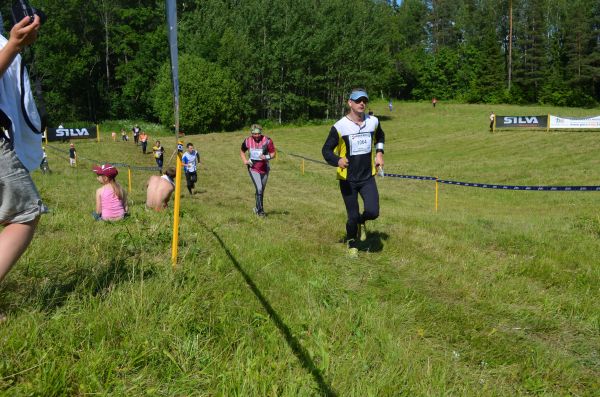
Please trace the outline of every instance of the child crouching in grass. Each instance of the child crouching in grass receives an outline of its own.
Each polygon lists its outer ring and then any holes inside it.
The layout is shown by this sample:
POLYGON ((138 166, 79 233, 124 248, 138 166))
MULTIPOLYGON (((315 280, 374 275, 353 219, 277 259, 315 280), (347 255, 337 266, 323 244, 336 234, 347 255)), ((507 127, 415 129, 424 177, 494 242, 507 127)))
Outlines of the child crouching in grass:
POLYGON ((105 164, 100 166, 94 166, 93 170, 97 175, 98 182, 102 184, 102 187, 98 188, 96 192, 96 208, 93 215, 96 220, 100 220, 111 221, 123 219, 128 211, 126 191, 114 180, 118 174, 118 170, 113 166, 109 164, 105 164))

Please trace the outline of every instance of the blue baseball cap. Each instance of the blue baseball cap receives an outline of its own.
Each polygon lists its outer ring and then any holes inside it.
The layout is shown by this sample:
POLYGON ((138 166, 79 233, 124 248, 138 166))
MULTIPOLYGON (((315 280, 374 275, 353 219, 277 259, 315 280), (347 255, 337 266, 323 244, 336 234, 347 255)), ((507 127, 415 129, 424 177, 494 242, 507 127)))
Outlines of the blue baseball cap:
POLYGON ((369 99, 368 95, 366 91, 361 89, 357 89, 352 91, 349 97, 349 99, 355 101, 359 99, 360 98, 366 98, 367 100, 369 99))

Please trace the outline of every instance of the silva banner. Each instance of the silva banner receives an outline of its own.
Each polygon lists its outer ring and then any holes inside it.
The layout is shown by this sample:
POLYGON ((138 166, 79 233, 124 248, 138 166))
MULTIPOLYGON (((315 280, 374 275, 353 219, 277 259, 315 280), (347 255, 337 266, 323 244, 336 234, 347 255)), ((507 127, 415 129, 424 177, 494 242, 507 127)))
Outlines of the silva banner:
POLYGON ((536 116, 496 116, 495 121, 495 128, 546 128, 548 125, 548 115, 538 115, 536 116))
POLYGON ((81 138, 90 139, 96 139, 98 135, 96 126, 89 126, 91 127, 73 128, 46 128, 46 136, 48 141, 60 141, 72 139, 83 139, 81 138))
POLYGON ((550 121, 549 128, 554 129, 600 129, 600 116, 591 117, 585 118, 563 118, 556 116, 550 115, 550 121))

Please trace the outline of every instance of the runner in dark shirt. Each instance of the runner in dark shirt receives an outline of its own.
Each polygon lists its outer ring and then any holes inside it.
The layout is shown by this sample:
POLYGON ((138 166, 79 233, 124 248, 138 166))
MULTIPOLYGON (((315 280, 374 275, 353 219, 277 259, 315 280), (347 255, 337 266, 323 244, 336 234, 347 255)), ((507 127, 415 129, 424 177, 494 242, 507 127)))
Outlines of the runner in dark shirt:
POLYGON ((362 89, 354 89, 350 95, 348 101, 349 113, 333 125, 322 149, 322 154, 327 163, 337 168, 337 177, 348 216, 346 228, 349 256, 354 257, 358 256, 357 239, 364 241, 366 237, 365 221, 376 219, 379 215, 379 196, 374 177, 379 166, 382 170, 384 163, 383 157, 385 136, 377 118, 373 116, 364 114, 369 99, 366 91, 362 89), (363 198, 364 210, 360 215, 358 199, 359 194, 363 198), (373 147, 377 155, 373 156, 373 147))

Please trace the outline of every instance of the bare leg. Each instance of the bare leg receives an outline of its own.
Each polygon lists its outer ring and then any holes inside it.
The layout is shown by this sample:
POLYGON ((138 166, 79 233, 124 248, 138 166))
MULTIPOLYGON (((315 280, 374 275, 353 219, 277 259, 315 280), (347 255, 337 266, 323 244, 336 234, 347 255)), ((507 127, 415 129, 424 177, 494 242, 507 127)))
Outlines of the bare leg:
POLYGON ((13 223, 6 226, 0 233, 0 283, 27 248, 33 237, 36 226, 40 218, 38 217, 30 222, 22 224, 13 223))

